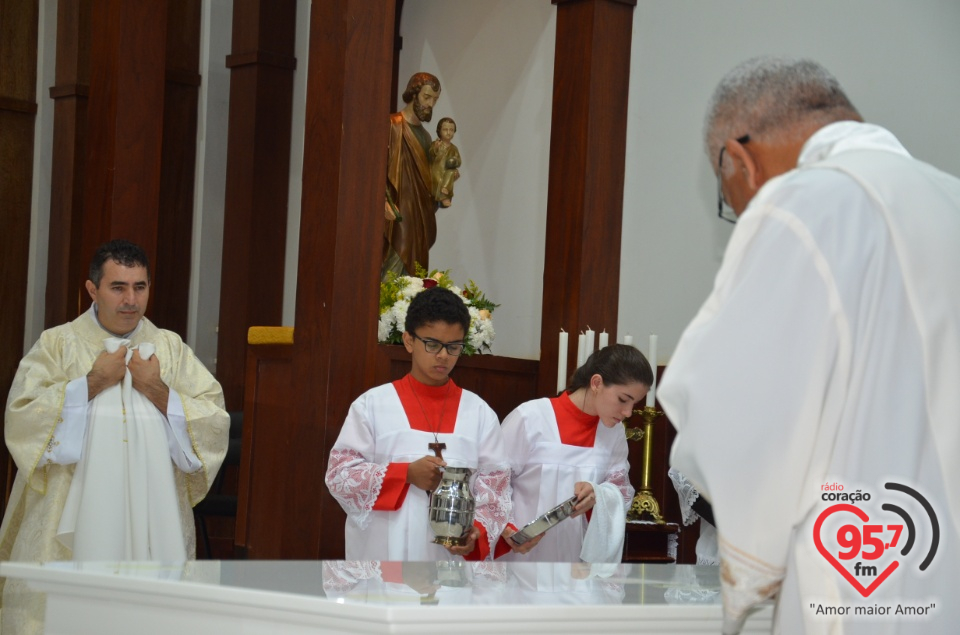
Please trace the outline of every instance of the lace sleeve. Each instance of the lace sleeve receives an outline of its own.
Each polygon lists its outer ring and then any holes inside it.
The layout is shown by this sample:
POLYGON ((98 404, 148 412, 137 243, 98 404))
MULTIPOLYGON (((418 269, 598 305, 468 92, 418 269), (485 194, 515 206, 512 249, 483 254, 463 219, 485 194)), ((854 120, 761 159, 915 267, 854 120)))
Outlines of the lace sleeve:
POLYGON ((475 509, 475 517, 486 529, 491 557, 495 550, 496 543, 507 522, 512 509, 512 492, 510 484, 510 469, 501 469, 493 471, 479 472, 474 485, 475 509))
POLYGON ((370 513, 380 493, 387 470, 387 466, 369 462, 359 453, 353 450, 335 449, 331 451, 325 482, 331 493, 347 514, 362 529, 366 528, 370 519, 370 513))
POLYGON ((692 506, 699 497, 699 492, 686 478, 683 474, 671 467, 668 474, 679 497, 679 503, 682 515, 683 524, 686 526, 693 524, 700 516, 693 510, 692 506))
POLYGON ((627 470, 620 469, 608 474, 604 482, 610 483, 619 489, 625 503, 627 510, 630 507, 635 491, 630 482, 627 470))

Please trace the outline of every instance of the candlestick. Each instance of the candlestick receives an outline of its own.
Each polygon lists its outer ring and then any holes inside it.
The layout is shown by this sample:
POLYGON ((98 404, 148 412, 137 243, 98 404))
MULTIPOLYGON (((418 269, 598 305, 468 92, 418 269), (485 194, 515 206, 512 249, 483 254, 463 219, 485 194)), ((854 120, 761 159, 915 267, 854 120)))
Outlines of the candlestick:
POLYGON ((588 325, 586 333, 585 351, 584 362, 594 352, 595 348, 595 333, 588 325))
POLYGON ((624 342, 622 342, 626 345, 633 345, 633 337, 629 334, 624 337, 624 342))
POLYGON ((579 333, 578 344, 577 368, 581 367, 584 363, 586 359, 585 354, 586 347, 585 336, 583 332, 579 333))
POLYGON ((649 517, 659 524, 664 524, 658 503, 652 492, 653 432, 654 421, 663 413, 649 406, 634 413, 641 415, 644 422, 644 429, 642 437, 644 442, 641 487, 636 492, 627 515, 629 520, 643 520, 649 517))
POLYGON ((650 362, 653 372, 653 382, 650 387, 646 399, 646 408, 655 408, 655 394, 657 379, 657 350, 657 335, 653 334, 650 334, 649 339, 649 352, 648 361, 650 362))
POLYGON ((600 333, 598 337, 598 341, 599 349, 606 348, 609 344, 609 337, 608 333, 604 330, 604 331, 600 333))
POLYGON ((559 335, 558 358, 557 389, 557 394, 565 389, 567 380, 566 375, 566 370, 568 354, 568 334, 562 328, 559 335))

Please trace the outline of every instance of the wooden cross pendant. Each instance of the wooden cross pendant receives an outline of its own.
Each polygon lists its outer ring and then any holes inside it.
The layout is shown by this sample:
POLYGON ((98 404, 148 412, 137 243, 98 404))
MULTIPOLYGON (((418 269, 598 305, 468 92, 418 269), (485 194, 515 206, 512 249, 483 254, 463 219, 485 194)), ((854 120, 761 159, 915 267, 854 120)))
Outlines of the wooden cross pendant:
POLYGON ((442 454, 441 455, 442 450, 446 449, 446 443, 433 442, 435 443, 429 443, 428 446, 429 449, 434 451, 436 457, 442 459, 443 459, 442 454))

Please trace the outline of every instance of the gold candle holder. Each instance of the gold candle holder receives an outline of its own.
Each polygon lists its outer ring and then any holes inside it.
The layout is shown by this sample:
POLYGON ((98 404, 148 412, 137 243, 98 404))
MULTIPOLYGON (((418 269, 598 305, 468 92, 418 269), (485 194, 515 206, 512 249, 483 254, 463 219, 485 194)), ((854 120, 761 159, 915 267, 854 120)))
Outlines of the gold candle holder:
POLYGON ((645 514, 659 524, 666 524, 661 515, 659 505, 652 493, 652 455, 653 449, 652 442, 654 421, 663 413, 654 407, 645 407, 641 410, 633 411, 642 417, 644 425, 642 436, 644 441, 641 488, 636 492, 627 515, 629 520, 643 520, 645 514))

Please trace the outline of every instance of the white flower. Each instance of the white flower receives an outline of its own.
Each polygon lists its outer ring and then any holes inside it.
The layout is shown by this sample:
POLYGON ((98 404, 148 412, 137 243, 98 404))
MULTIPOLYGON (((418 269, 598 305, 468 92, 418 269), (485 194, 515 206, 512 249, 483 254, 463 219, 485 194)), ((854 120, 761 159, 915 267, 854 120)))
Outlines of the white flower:
MULTIPOLYGON (((381 302, 388 304, 392 302, 381 314, 378 321, 378 341, 395 343, 399 341, 405 327, 406 316, 411 300, 425 288, 423 279, 411 276, 400 276, 388 287, 381 287, 381 302), (384 296, 385 289, 389 296, 384 296)), ((470 325, 467 335, 472 350, 489 352, 494 336, 490 310, 479 311, 474 305, 472 301, 464 296, 462 287, 450 284, 447 277, 448 290, 458 295, 467 307, 470 318, 470 325)), ((444 279, 445 272, 438 272, 433 275, 433 279, 438 281, 444 279)))
POLYGON ((404 276, 400 278, 403 282, 403 287, 401 291, 401 298, 405 298, 408 301, 424 289, 423 283, 423 279, 408 276, 404 276))
POLYGON ((378 341, 382 342, 387 340, 393 327, 392 318, 392 314, 389 310, 381 314, 378 323, 378 341))

